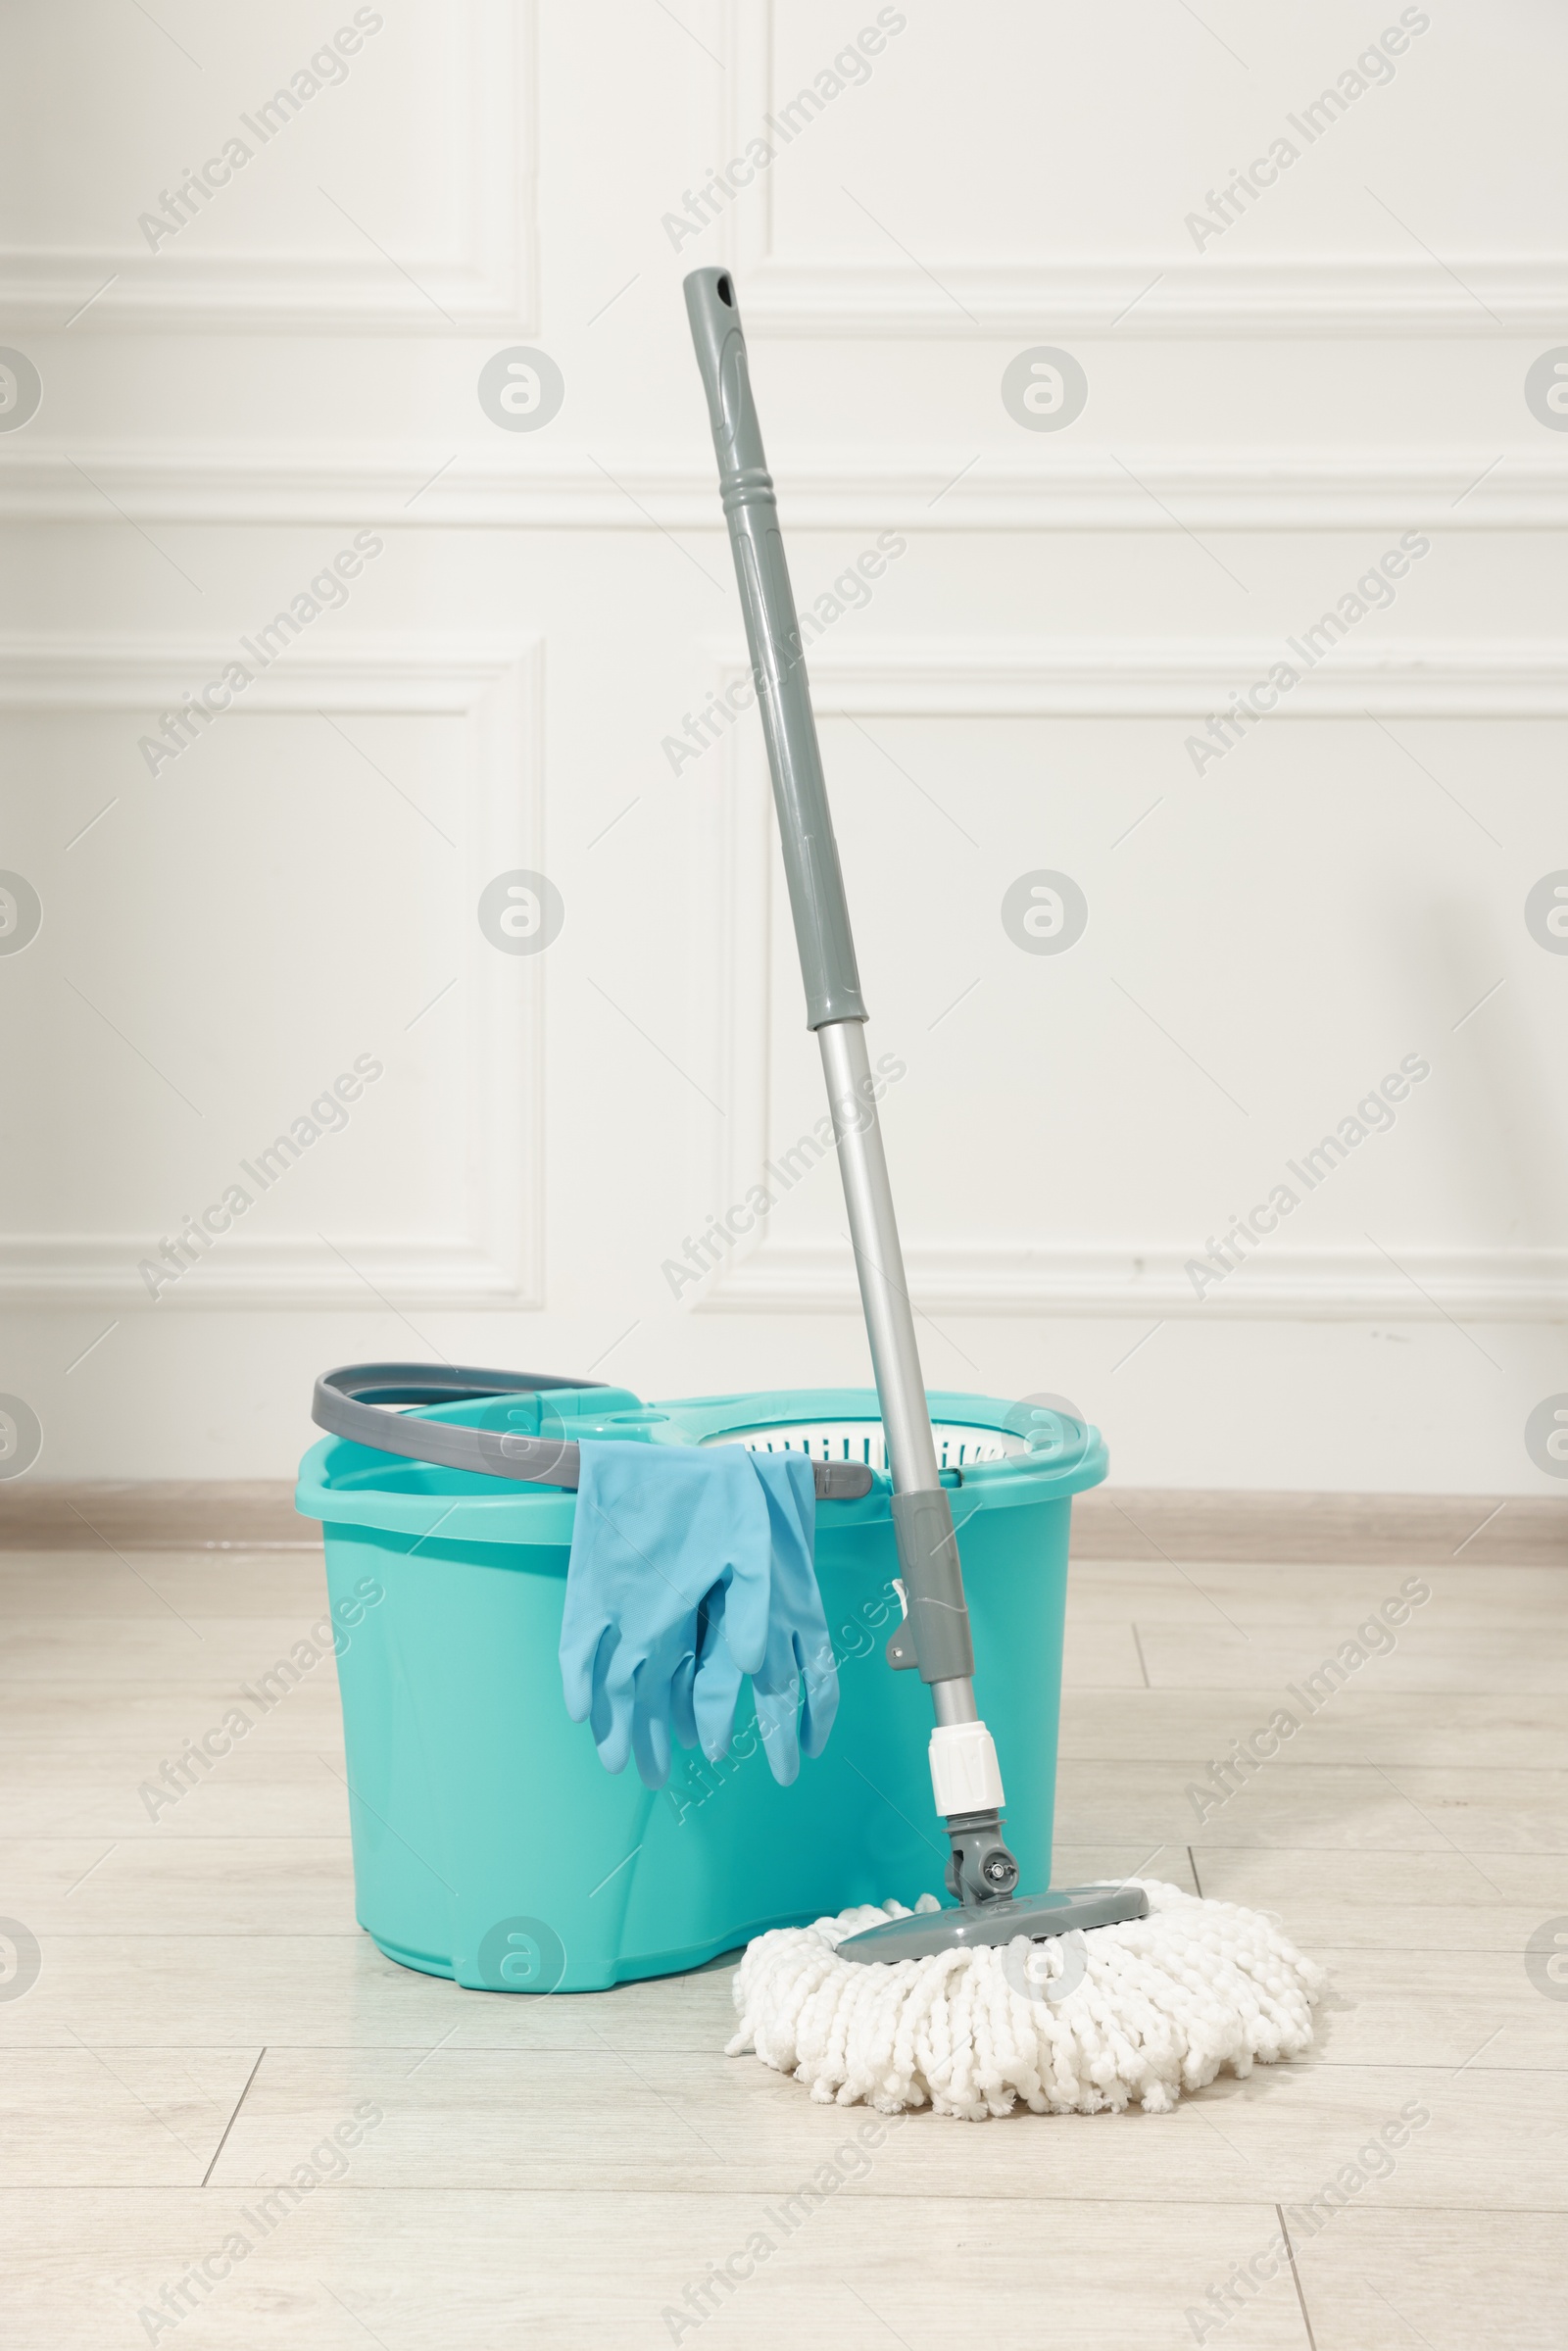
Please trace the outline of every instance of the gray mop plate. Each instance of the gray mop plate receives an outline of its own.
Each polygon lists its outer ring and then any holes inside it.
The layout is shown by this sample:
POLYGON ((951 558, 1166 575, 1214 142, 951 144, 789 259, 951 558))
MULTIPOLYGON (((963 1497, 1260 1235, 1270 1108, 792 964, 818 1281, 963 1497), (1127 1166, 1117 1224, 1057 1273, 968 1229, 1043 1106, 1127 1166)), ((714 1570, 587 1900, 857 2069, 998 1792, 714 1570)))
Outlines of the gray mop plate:
POLYGON ((866 1965, 923 1958, 954 1949, 1005 1945, 1018 1936, 1040 1939, 1144 1917, 1150 1908, 1143 1886, 1107 1883, 997 1901, 978 1907, 953 1908, 905 1916, 849 1937, 836 1947, 839 1957, 866 1965))

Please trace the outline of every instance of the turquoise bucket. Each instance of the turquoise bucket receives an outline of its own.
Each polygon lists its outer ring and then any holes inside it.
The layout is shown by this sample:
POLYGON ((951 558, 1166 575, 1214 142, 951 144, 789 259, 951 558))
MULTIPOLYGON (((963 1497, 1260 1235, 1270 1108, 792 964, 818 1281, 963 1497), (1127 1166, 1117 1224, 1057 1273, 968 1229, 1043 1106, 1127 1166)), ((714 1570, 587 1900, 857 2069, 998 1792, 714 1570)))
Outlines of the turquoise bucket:
MULTIPOLYGON (((571 1493, 405 1460, 336 1438, 316 1445, 303 1460, 296 1505, 322 1524, 344 1716, 358 1920, 389 1958, 474 1989, 581 1992, 692 1968, 769 1930, 861 1903, 941 1891, 948 1850, 925 1761, 932 1708, 917 1672, 890 1670, 882 1651, 899 1619, 898 1566, 875 1392, 847 1390, 761 1393, 645 1405, 626 1390, 555 1391, 537 1406, 570 1437, 803 1447, 820 1458, 866 1460, 878 1474, 863 1498, 817 1502, 816 1566, 840 1672, 841 1707, 826 1750, 786 1789, 773 1783, 744 1684, 729 1756, 716 1764, 680 1750, 662 1791, 602 1769, 587 1725, 570 1722, 563 1698, 558 1651, 575 1498, 571 1493)), ((1071 1495, 1106 1475, 1099 1433, 1004 1400, 939 1392, 928 1398, 959 1537, 976 1657, 975 1692, 1003 1763, 1007 1838, 1031 1891, 1049 1886, 1071 1495)), ((429 1417, 475 1426, 496 1407, 471 1401, 438 1407, 429 1417)))

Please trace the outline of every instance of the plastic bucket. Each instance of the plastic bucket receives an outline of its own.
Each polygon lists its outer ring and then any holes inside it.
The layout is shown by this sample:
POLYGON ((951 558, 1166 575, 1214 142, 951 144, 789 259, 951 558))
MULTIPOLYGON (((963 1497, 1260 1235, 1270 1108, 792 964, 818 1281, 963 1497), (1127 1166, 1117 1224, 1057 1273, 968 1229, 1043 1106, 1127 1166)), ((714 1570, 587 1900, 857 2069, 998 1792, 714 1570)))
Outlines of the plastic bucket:
MULTIPOLYGON (((575 1495, 402 1459, 334 1438, 315 1445, 302 1465, 297 1507, 322 1523, 344 1715, 358 1919, 388 1957, 475 1989, 582 1991, 691 1968, 765 1931, 859 1903, 942 1890, 947 1841, 933 1809, 927 1761, 930 1700, 916 1672, 889 1670, 883 1648, 900 1616, 897 1558, 873 1391, 775 1392, 645 1405, 626 1391, 552 1394, 543 1406, 572 1437, 805 1446, 820 1457, 865 1459, 880 1473, 864 1497, 817 1503, 816 1565, 841 1677, 841 1707, 826 1750, 786 1789, 773 1784, 744 1684, 729 1756, 716 1765, 680 1749, 663 1791, 602 1769, 588 1729, 565 1715, 558 1652, 575 1495)), ((960 1543, 976 1657, 976 1694, 1003 1760, 1007 1837, 1029 1888, 1049 1885, 1071 1494, 1102 1479, 1107 1459, 1098 1432, 995 1398, 933 1393, 929 1400, 960 1543)), ((443 1405, 432 1417, 477 1423, 494 1405, 443 1405)))

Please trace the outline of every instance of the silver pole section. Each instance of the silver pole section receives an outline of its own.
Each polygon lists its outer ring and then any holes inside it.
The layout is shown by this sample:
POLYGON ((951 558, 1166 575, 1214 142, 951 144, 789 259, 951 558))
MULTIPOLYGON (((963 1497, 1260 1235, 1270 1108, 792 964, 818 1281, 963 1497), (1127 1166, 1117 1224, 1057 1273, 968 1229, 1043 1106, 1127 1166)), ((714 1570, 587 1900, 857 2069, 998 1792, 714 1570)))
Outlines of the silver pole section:
POLYGON ((1010 1897, 1019 1873, 1001 1837, 1002 1782, 992 1741, 974 1704, 972 1641, 950 1501, 940 1481, 862 1031, 866 1016, 813 716, 799 625, 749 372, 734 284, 727 269, 712 267, 688 275, 684 290, 709 410, 776 804, 809 1027, 818 1031, 893 1479, 892 1515, 915 1663, 930 1690, 937 1722, 930 1749, 934 1793, 952 1843, 947 1885, 966 1906, 1010 1897))
MULTIPOLYGON (((929 1749, 934 1796, 952 1844, 946 1885, 964 1909, 964 1923, 929 1948, 954 1947, 968 1937, 978 1911, 1010 1911, 1019 1871, 1002 1836, 1003 1784, 993 1741, 977 1712, 972 1686, 973 1648, 953 1513, 939 1473, 863 1036, 866 1015, 823 775, 796 609, 749 373, 734 283, 728 269, 716 266, 688 274, 683 288, 707 399, 770 770, 810 1029, 818 1031, 893 1484, 893 1533, 906 1597, 907 1641, 901 1635, 889 1664, 917 1666, 931 1692, 937 1722, 929 1749)), ((867 1961, 881 1955, 883 1929, 850 1940, 867 1961)), ((1148 1903, 1140 1890, 1136 1907, 1114 1915, 1143 1915, 1148 1903)), ((1100 1923, 1107 1914, 1094 1905, 1082 1923, 1100 1923)), ((1010 1938, 988 1930, 982 1939, 1010 1938)))
MULTIPOLYGON (((940 1476, 876 1105, 863 1021, 854 1019, 825 1023, 816 1031, 832 1113, 849 1221, 894 1488, 896 1493, 928 1493, 939 1485, 940 1476)), ((979 1720, 971 1680, 965 1676, 929 1685, 938 1724, 956 1724, 979 1720)))

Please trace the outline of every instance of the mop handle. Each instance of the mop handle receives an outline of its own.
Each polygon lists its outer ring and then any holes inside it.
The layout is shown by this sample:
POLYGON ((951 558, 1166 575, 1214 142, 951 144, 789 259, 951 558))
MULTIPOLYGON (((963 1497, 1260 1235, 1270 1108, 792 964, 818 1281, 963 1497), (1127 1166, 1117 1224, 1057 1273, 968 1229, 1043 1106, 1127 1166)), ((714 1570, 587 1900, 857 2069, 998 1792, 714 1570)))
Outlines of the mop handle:
POLYGON ((949 1496, 942 1489, 864 1038, 865 1019, 798 623, 748 369, 733 279, 726 269, 710 267, 684 279, 685 296, 709 409, 769 760, 811 1028, 818 1034, 894 1488, 893 1509, 914 1647, 896 1641, 891 1661, 919 1667, 942 1724, 974 1722, 972 1644, 949 1496))
POLYGON ((778 814, 790 897, 807 999, 808 1026, 814 1030, 834 1021, 865 1020, 845 892, 826 793, 799 626, 749 373, 733 281, 727 269, 709 268, 687 275, 683 288, 709 408, 778 814))

